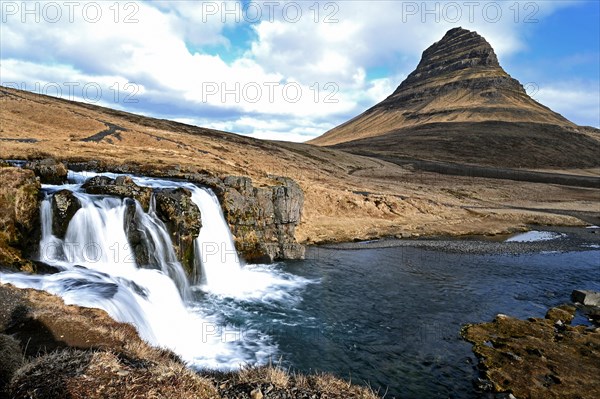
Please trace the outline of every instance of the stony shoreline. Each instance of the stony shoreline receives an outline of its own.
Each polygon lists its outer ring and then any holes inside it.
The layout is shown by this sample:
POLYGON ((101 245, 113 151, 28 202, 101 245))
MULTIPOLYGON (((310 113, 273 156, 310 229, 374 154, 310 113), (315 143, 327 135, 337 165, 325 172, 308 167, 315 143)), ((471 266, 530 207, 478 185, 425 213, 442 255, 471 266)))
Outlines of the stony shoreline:
POLYGON ((579 251, 600 250, 600 228, 584 228, 556 226, 529 226, 530 231, 538 231, 554 233, 561 236, 555 239, 529 242, 506 242, 507 239, 519 233, 488 236, 473 235, 467 236, 444 236, 416 238, 404 238, 387 237, 375 240, 340 243, 332 243, 315 246, 315 248, 323 248, 337 250, 352 250, 375 249, 402 247, 409 247, 463 254, 502 255, 513 255, 544 252, 560 252, 579 251))

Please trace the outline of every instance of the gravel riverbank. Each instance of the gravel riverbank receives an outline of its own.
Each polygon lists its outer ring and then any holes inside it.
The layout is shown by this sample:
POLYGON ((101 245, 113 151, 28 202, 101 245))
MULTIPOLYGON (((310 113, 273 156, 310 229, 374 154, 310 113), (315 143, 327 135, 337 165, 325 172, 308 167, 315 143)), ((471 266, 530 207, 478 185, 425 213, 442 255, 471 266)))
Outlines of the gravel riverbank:
POLYGON ((600 227, 592 226, 587 228, 567 227, 546 227, 532 226, 529 233, 517 233, 512 235, 492 236, 437 237, 409 239, 386 238, 377 240, 347 243, 326 244, 318 247, 322 248, 346 250, 374 249, 398 247, 410 247, 465 254, 520 254, 540 252, 569 252, 573 251, 600 250, 600 227))

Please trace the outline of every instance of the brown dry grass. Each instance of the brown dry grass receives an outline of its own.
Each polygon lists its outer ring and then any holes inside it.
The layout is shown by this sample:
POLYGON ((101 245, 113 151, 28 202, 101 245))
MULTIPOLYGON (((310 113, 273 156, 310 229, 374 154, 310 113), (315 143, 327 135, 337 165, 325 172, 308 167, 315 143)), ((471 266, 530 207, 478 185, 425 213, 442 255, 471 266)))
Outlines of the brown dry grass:
POLYGON ((147 118, 103 108, 70 102, 9 89, 1 88, 0 93, 0 138, 30 138, 41 140, 35 144, 4 140, 0 148, 0 159, 19 159, 51 156, 61 160, 98 160, 109 166, 138 165, 143 173, 159 176, 167 171, 181 173, 207 171, 219 176, 242 175, 251 177, 256 185, 273 184, 270 175, 283 175, 297 180, 306 196, 302 221, 296 230, 299 241, 309 243, 362 239, 407 233, 456 235, 472 233, 481 234, 519 229, 539 219, 537 214, 524 210, 506 213, 511 207, 544 208, 545 220, 551 224, 576 224, 581 222, 575 218, 558 214, 550 209, 599 212, 598 190, 584 190, 547 185, 478 178, 468 178, 420 172, 383 161, 335 150, 302 144, 256 140, 241 136, 166 121, 147 118), (120 132, 120 138, 109 137, 97 143, 78 141, 107 128, 97 121, 109 122, 128 130, 120 132), (468 194, 456 196, 456 191, 468 194))
POLYGON ((187 399, 211 399, 220 397, 208 380, 204 379, 181 364, 172 360, 158 363, 141 358, 133 358, 122 354, 109 351, 85 351, 68 349, 55 352, 38 358, 17 371, 11 382, 10 391, 13 398, 36 398, 53 399, 68 397, 74 399, 112 398, 187 399))
POLYGON ((248 366, 237 372, 202 372, 206 377, 213 381, 222 397, 253 398, 252 393, 260 392, 266 398, 295 398, 299 399, 310 398, 349 399, 377 399, 381 397, 369 388, 356 385, 326 373, 308 374, 291 373, 277 366, 269 365, 267 366, 248 366))
POLYGON ((6 386, 10 381, 15 372, 23 365, 24 359, 21 350, 19 341, 11 336, 3 334, 0 334, 0 396, 1 398, 6 386))

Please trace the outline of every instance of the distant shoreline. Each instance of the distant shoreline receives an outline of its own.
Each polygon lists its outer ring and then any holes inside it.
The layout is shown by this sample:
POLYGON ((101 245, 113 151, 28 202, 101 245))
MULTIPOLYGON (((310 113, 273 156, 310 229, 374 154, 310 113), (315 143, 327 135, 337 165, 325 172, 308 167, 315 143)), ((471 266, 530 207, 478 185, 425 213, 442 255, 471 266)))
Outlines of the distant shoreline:
POLYGON ((464 236, 442 236, 404 239, 389 237, 371 240, 341 243, 332 243, 312 246, 308 248, 307 257, 309 257, 311 249, 350 250, 379 249, 405 247, 409 247, 463 254, 484 255, 529 254, 543 252, 572 252, 579 251, 600 250, 600 228, 536 226, 531 226, 530 231, 548 232, 557 234, 557 238, 545 240, 526 242, 506 242, 507 239, 520 233, 489 236, 476 235, 464 236))

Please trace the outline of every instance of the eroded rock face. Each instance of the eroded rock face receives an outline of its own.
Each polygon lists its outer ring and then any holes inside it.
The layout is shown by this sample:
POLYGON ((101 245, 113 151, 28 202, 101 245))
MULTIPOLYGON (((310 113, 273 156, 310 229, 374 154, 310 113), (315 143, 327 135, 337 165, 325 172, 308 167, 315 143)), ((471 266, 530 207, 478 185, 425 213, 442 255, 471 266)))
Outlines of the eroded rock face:
POLYGON ((25 164, 23 168, 32 170, 40 179, 42 183, 58 185, 66 183, 67 179, 68 171, 65 165, 51 158, 48 159, 31 161, 25 164))
POLYGON ((148 210, 152 193, 152 189, 148 187, 144 187, 138 186, 129 176, 120 176, 115 179, 104 176, 96 176, 87 180, 82 187, 86 193, 92 194, 111 195, 117 196, 123 198, 132 198, 138 200, 146 212, 148 210))
POLYGON ((280 177, 275 180, 281 184, 271 187, 253 187, 251 179, 245 177, 229 176, 224 179, 224 188, 221 195, 222 207, 235 239, 236 247, 246 260, 252 262, 271 262, 278 259, 300 259, 304 257, 304 247, 296 242, 295 235, 295 228, 300 222, 304 198, 304 194, 298 185, 293 180, 280 177))
POLYGON ((26 258, 34 251, 39 241, 39 201, 40 183, 32 171, 13 167, 0 167, 0 266, 27 271, 35 271, 35 265, 26 258))
POLYGON ((192 275, 194 264, 194 241, 198 236, 202 225, 200 211, 196 205, 192 200, 190 190, 183 188, 178 188, 174 189, 163 189, 156 192, 154 197, 157 215, 165 224, 171 236, 175 251, 189 277, 192 275))
POLYGON ((52 209, 53 213, 52 228, 53 234, 59 238, 63 239, 68 228, 69 223, 75 214, 81 207, 81 203, 71 191, 67 190, 60 190, 53 195, 52 200, 52 209))
POLYGON ((499 314, 493 322, 466 326, 462 330, 462 336, 474 345, 472 349, 480 360, 480 367, 486 378, 492 382, 493 388, 496 392, 512 392, 516 398, 600 398, 600 381, 598 377, 600 361, 600 329, 569 325, 574 316, 576 308, 570 305, 563 305, 549 310, 545 318, 531 318, 527 320, 521 320, 499 314))

